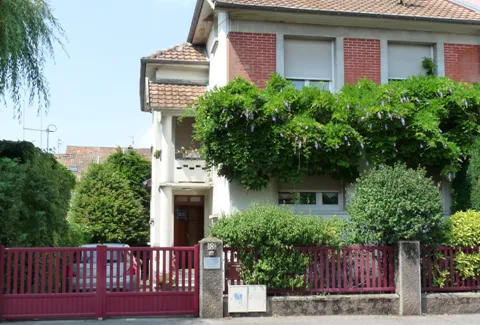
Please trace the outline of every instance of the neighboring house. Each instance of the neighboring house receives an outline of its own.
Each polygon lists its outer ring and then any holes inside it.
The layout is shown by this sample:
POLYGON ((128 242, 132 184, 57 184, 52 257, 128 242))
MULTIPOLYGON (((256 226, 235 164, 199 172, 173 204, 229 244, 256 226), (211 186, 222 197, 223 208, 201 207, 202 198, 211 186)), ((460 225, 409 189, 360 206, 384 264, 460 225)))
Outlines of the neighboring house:
MULTIPOLYGON (((88 168, 90 164, 103 162, 108 156, 116 151, 119 147, 99 147, 77 146, 67 146, 65 154, 56 154, 54 155, 59 162, 73 172, 77 179, 77 181, 80 181, 82 175, 88 168)), ((151 148, 137 148, 132 150, 134 150, 148 160, 151 160, 151 148)), ((123 150, 127 150, 129 148, 120 148, 123 150)))
MULTIPOLYGON (((178 119, 193 100, 215 86, 224 86, 236 76, 243 76, 262 88, 273 72, 277 72, 291 80, 299 87, 323 80, 326 89, 337 92, 345 83, 354 83, 365 77, 379 83, 425 73, 421 64, 424 57, 432 58, 437 64, 437 74, 468 82, 480 82, 480 14, 468 6, 446 0, 239 0, 198 0, 192 21, 187 43, 157 52, 141 59, 140 95, 142 112, 152 112, 154 129, 153 152, 159 152, 161 157, 152 160, 151 244, 157 246, 190 245, 199 240, 207 231, 212 219, 247 207, 254 201, 267 202, 292 202, 293 192, 312 204, 298 205, 295 209, 320 215, 346 215, 345 206, 351 186, 327 176, 311 177, 296 185, 274 181, 264 190, 259 192, 245 191, 238 183, 230 183, 212 171, 205 170, 205 161, 191 158, 196 155, 181 149, 192 144, 193 118, 178 119)), ((448 215, 450 210, 450 182, 441 180, 444 202, 444 213, 448 215)))

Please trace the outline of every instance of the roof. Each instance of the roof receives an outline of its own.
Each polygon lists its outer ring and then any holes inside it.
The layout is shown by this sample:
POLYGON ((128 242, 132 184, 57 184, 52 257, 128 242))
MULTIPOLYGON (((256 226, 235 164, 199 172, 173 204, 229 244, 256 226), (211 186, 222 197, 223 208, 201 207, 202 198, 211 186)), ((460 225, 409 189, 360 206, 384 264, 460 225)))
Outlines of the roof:
MULTIPOLYGON (((92 164, 104 162, 110 154, 114 153, 119 148, 109 147, 89 147, 67 146, 67 152, 64 154, 53 154, 59 163, 72 171, 78 180, 81 180, 82 175, 88 168, 92 164)), ((151 148, 135 148, 134 150, 141 155, 147 160, 151 160, 151 148)))
POLYGON ((186 108, 197 98, 205 93, 207 89, 206 85, 183 84, 174 84, 154 82, 150 81, 148 85, 149 103, 150 107, 164 108, 179 109, 186 108))
POLYGON ((421 17, 426 18, 435 18, 459 20, 478 20, 480 23, 480 14, 466 7, 460 5, 448 0, 403 0, 403 6, 400 0, 294 0, 216 0, 216 7, 227 6, 238 6, 267 9, 277 9, 282 8, 302 11, 303 10, 363 14, 386 15, 417 18, 421 17))
POLYGON ((194 46, 188 43, 183 43, 164 50, 161 50, 154 53, 143 58, 146 59, 169 61, 208 62, 205 51, 205 47, 199 46, 194 46))

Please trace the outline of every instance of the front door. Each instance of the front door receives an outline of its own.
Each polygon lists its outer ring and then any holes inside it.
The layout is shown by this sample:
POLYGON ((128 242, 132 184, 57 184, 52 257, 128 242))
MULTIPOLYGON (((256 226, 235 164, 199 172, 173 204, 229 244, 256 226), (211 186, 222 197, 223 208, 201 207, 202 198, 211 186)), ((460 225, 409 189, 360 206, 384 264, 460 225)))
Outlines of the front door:
POLYGON ((174 215, 175 219, 174 226, 174 246, 195 246, 204 236, 204 209, 203 196, 175 196, 174 215))

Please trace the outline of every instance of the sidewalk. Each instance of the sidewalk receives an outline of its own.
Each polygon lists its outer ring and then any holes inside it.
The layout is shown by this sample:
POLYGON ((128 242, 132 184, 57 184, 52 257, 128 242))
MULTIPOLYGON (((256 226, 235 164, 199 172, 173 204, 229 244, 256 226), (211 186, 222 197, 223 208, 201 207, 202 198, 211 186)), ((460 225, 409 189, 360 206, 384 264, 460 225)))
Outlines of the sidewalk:
POLYGON ((59 321, 15 322, 14 325, 76 325, 224 325, 252 325, 256 324, 263 325, 281 325, 288 324, 311 325, 412 325, 476 325, 480 324, 480 314, 475 315, 426 316, 410 317, 384 316, 331 316, 309 317, 284 317, 248 318, 227 318, 215 320, 207 320, 191 318, 173 318, 137 319, 133 318, 129 319, 111 319, 104 321, 87 320, 77 321, 59 321))

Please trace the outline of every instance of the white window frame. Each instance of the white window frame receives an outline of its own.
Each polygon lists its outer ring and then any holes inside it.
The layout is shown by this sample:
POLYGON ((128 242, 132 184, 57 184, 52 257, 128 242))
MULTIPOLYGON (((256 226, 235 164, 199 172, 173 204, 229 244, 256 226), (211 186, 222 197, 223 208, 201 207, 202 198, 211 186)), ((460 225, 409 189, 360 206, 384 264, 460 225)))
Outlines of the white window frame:
POLYGON ((278 191, 277 192, 277 204, 283 206, 288 206, 293 208, 297 211, 306 212, 312 211, 313 212, 330 212, 335 213, 344 211, 344 190, 309 190, 283 189, 278 191), (310 193, 312 192, 316 193, 316 204, 285 204, 279 203, 279 193, 301 193, 304 192, 310 193), (322 193, 338 193, 338 204, 336 205, 323 204, 322 193))
MULTIPOLYGON (((311 41, 329 41, 330 43, 332 56, 331 63, 331 79, 320 79, 306 78, 302 76, 288 76, 284 74, 284 78, 290 81, 304 81, 306 86, 310 85, 310 83, 314 83, 319 82, 328 83, 328 91, 333 92, 334 88, 335 68, 335 39, 311 39, 311 41)), ((284 40, 291 39, 302 39, 304 38, 286 37, 285 36, 284 40)), ((285 63, 285 47, 283 50, 284 58, 285 63)), ((285 67, 284 65, 283 71, 285 71, 285 67)))
MULTIPOLYGON (((436 62, 435 57, 435 46, 434 44, 414 43, 410 43, 392 42, 388 42, 387 47, 392 44, 396 44, 411 45, 415 46, 416 45, 423 45, 430 46, 430 58, 436 62)), ((388 81, 399 81, 406 80, 409 78, 391 77, 389 76, 388 65, 387 63, 387 67, 388 81)), ((390 60, 390 58, 387 59, 390 60)))

